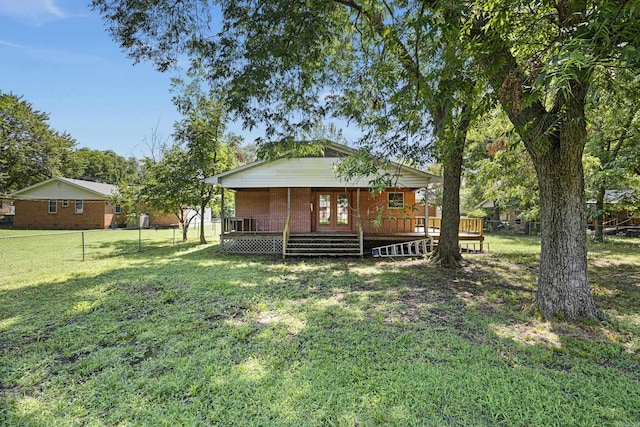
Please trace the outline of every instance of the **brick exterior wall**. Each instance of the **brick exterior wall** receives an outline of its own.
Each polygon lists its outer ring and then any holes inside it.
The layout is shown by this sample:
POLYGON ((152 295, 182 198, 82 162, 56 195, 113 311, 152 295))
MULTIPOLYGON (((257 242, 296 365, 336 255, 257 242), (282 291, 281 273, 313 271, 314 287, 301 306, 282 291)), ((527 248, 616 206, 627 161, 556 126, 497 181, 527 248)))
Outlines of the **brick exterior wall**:
MULTIPOLYGON (((256 218, 269 218, 272 222, 272 226, 279 224, 286 219, 287 213, 287 188, 273 188, 268 190, 240 190, 236 192, 235 199, 235 216, 239 217, 256 218)), ((311 231, 311 213, 310 206, 312 194, 310 188, 291 188, 291 208, 290 231, 296 233, 311 231)))
POLYGON ((79 229, 101 229, 110 227, 112 221, 114 216, 112 207, 107 205, 106 200, 83 200, 83 213, 75 214, 75 200, 69 200, 68 206, 63 207, 62 200, 57 200, 57 213, 51 214, 48 212, 49 204, 48 200, 15 200, 15 210, 14 227, 21 228, 64 229, 68 230, 79 229))
POLYGON ((267 190, 245 190, 237 191, 235 195, 235 216, 242 217, 268 217, 270 213, 269 205, 270 195, 268 188, 267 190))
MULTIPOLYGON (((165 215, 158 213, 154 213, 153 211, 149 213, 149 225, 152 226, 168 225, 177 224, 180 222, 178 218, 175 214, 169 214, 165 215)), ((192 222, 192 223, 197 220, 193 220, 192 222)), ((199 217, 197 219, 199 222, 199 217)))

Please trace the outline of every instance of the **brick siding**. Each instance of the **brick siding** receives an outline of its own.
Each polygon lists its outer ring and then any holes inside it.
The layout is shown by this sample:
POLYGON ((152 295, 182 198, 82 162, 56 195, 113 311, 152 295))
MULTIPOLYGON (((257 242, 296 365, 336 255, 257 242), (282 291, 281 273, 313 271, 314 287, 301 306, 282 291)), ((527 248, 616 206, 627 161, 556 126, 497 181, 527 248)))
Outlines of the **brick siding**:
POLYGON ((107 205, 106 200, 83 200, 83 213, 75 214, 75 200, 70 199, 67 207, 63 207, 61 199, 57 201, 57 213, 53 214, 48 212, 49 204, 49 200, 15 200, 15 210, 14 227, 21 228, 64 229, 101 229, 109 227, 114 216, 112 207, 107 205))

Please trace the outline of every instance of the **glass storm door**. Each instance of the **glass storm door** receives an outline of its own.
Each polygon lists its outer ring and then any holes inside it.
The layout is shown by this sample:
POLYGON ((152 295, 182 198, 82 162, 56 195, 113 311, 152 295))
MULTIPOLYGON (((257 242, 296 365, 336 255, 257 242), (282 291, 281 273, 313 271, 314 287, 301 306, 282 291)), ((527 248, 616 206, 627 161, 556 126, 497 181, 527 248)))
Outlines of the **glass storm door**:
POLYGON ((351 230, 350 218, 349 199, 348 194, 330 192, 318 193, 317 200, 317 228, 319 231, 342 230, 351 230))

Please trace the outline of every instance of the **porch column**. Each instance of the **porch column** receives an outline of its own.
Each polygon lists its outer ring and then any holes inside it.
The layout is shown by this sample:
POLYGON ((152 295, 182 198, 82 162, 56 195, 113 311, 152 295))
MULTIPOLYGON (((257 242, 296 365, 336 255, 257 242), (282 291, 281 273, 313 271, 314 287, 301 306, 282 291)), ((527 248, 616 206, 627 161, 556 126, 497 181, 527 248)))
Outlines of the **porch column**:
POLYGON ((362 258, 364 253, 363 238, 363 232, 361 215, 360 208, 360 189, 359 187, 357 188, 356 203, 358 223, 358 229, 359 247, 360 257, 362 258))
POLYGON ((287 215, 289 218, 291 211, 291 189, 289 186, 287 189, 287 215))
POLYGON ((220 186, 221 192, 221 209, 220 213, 221 219, 220 244, 220 248, 223 249, 224 247, 224 240, 225 224, 224 195, 224 187, 220 186))
POLYGON ((428 197, 428 187, 425 187, 424 191, 425 191, 424 201, 425 203, 425 222, 424 227, 425 237, 429 238, 429 226, 428 228, 429 222, 429 218, 428 197))

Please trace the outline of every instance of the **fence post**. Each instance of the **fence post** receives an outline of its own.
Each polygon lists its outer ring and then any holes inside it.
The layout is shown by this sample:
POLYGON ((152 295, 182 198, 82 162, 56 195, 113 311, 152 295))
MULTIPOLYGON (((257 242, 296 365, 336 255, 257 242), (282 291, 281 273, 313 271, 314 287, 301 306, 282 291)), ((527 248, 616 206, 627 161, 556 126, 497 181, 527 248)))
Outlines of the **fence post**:
POLYGON ((142 252, 141 239, 141 234, 142 226, 139 222, 139 252, 142 252))
POLYGON ((81 234, 82 238, 82 260, 84 263, 85 259, 85 233, 83 230, 81 234))

